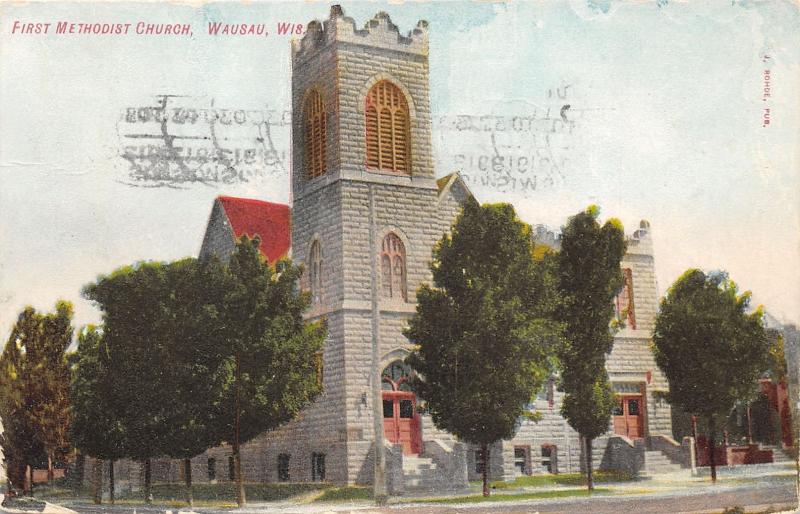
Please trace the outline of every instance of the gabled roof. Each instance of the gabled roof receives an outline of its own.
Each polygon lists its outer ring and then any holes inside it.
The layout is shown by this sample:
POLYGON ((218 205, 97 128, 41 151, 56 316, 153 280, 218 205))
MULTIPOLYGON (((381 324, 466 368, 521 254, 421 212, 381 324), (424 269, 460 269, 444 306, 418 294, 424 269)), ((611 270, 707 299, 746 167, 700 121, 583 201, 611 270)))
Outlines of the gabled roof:
POLYGON ((217 200, 221 206, 237 241, 243 234, 254 238, 257 234, 261 239, 260 251, 271 264, 287 255, 290 248, 290 209, 288 205, 274 203, 258 200, 223 196, 219 196, 217 200))
POLYGON ((437 179, 436 181, 438 192, 439 202, 450 190, 457 182, 462 187, 466 196, 474 198, 473 194, 462 177, 459 172, 454 172, 437 179))

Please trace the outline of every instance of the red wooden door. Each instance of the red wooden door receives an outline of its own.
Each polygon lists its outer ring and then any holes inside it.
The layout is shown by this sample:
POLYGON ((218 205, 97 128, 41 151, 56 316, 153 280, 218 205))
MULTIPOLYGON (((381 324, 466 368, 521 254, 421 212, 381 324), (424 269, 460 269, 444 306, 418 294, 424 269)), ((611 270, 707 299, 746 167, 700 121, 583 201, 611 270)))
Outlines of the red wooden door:
POLYGON ((622 435, 631 438, 642 438, 644 433, 643 418, 643 410, 644 408, 642 395, 626 395, 618 397, 618 403, 613 412, 612 416, 614 433, 622 435))
POLYGON ((396 444, 402 444, 403 454, 419 454, 421 450, 421 441, 419 421, 415 406, 416 401, 414 393, 397 391, 383 391, 383 401, 384 435, 387 441, 396 444))

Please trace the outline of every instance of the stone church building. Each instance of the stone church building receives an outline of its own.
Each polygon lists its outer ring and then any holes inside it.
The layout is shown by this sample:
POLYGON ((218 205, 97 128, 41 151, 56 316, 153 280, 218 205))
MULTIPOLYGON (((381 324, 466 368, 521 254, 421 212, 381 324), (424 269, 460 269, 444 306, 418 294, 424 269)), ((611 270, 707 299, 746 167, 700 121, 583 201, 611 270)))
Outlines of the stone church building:
MULTIPOLYGON (((396 493, 415 487, 458 487, 477 477, 484 463, 476 449, 435 428, 428 416, 417 411, 417 399, 405 382, 412 372, 403 362, 411 347, 401 331, 415 311, 415 290, 430 278, 431 248, 450 228, 470 191, 457 173, 438 178, 433 164, 429 91, 428 26, 424 20, 404 36, 385 13, 379 13, 361 29, 335 5, 326 22, 311 21, 304 36, 292 46, 292 207, 254 200, 221 197, 215 200, 200 255, 229 256, 239 235, 260 235, 263 253, 271 260, 287 255, 306 268, 301 287, 313 296, 307 319, 326 318, 329 334, 321 358, 324 393, 294 421, 274 431, 257 437, 242 447, 243 470, 247 481, 265 482, 322 480, 342 484, 369 484, 373 479, 375 427, 382 427, 389 490, 396 493), (381 376, 381 408, 373 409, 377 377, 381 376), (375 410, 384 418, 375 423, 375 410)), ((595 442, 595 462, 599 467, 627 469, 635 473, 677 468, 682 459, 679 445, 671 440, 670 408, 662 398, 668 387, 649 350, 657 303, 650 225, 644 221, 628 240, 628 251, 622 264, 626 284, 617 301, 618 313, 626 318, 626 328, 618 333, 606 367, 620 400, 607 436, 595 442)), ((579 471, 581 451, 579 438, 559 414, 562 393, 556 390, 554 376, 529 408, 542 414, 539 422, 523 420, 515 438, 494 445, 490 465, 494 480, 521 474, 579 471)), ((219 447, 193 459, 194 480, 225 481, 233 479, 230 447, 219 447)), ((158 478, 180 480, 180 463, 162 462, 156 472, 158 478)), ((541 242, 557 245, 557 239, 543 228, 537 235, 541 242)))

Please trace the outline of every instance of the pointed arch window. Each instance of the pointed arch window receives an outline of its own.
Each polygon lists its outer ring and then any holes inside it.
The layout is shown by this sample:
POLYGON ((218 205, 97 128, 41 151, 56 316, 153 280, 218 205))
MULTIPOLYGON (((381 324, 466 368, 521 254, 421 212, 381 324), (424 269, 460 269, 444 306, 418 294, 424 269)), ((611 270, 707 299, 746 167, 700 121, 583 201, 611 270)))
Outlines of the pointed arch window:
POLYGON ((395 233, 388 233, 383 240, 381 250, 381 270, 382 296, 386 298, 401 299, 406 300, 406 253, 403 242, 395 233))
POLYGON ((304 105, 304 129, 305 161, 306 171, 308 178, 318 177, 326 172, 326 116, 325 107, 322 96, 318 90, 314 89, 307 94, 304 105))
POLYGON ((366 164, 368 169, 410 174, 410 120, 408 103, 404 94, 396 85, 384 79, 374 85, 367 94, 365 110, 366 144, 366 164))
POLYGON ((323 258, 320 242, 316 239, 312 244, 309 257, 309 267, 310 271, 309 282, 310 290, 313 304, 317 304, 321 302, 322 292, 323 258))
POLYGON ((399 359, 386 366, 382 372, 382 390, 393 391, 412 391, 409 382, 411 376, 411 368, 399 359))

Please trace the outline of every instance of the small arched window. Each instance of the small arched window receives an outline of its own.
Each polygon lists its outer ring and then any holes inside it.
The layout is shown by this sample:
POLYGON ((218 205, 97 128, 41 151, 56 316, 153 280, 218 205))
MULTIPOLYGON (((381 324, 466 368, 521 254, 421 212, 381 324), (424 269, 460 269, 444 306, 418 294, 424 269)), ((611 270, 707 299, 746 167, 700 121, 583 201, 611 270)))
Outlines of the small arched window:
POLYGON ((623 322, 631 329, 636 329, 636 320, 634 306, 632 269, 628 268, 622 269, 624 281, 622 289, 615 299, 615 310, 618 321, 623 322))
POLYGON ((318 90, 314 89, 306 97, 304 108, 304 128, 305 162, 307 177, 313 178, 326 173, 326 113, 322 96, 318 90))
POLYGON ((408 382, 411 377, 411 368, 401 361, 397 360, 389 364, 382 372, 382 389, 390 391, 411 391, 410 385, 408 382))
POLYGON ((323 261, 323 257, 319 241, 314 241, 311 247, 309 259, 309 270, 310 268, 309 283, 312 299, 312 303, 317 304, 321 302, 322 292, 323 261))
POLYGON ((366 162, 367 168, 384 171, 388 171, 406 174, 410 174, 410 120, 408 103, 402 91, 395 85, 388 81, 384 80, 374 85, 367 94, 365 110, 366 144, 366 162))
POLYGON ((383 240, 381 251, 381 264, 382 296, 385 298, 393 298, 406 300, 406 253, 403 243, 397 235, 393 233, 388 233, 383 240))

